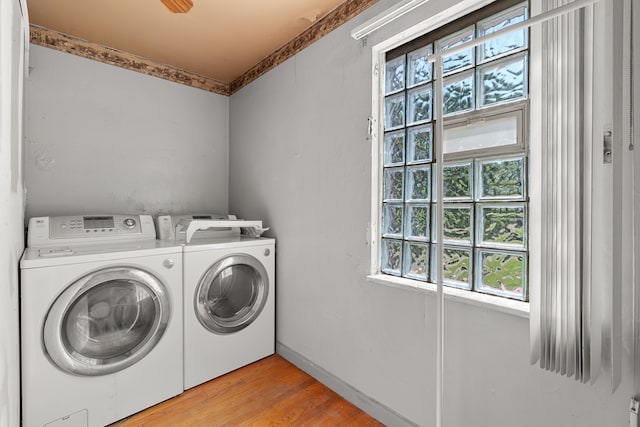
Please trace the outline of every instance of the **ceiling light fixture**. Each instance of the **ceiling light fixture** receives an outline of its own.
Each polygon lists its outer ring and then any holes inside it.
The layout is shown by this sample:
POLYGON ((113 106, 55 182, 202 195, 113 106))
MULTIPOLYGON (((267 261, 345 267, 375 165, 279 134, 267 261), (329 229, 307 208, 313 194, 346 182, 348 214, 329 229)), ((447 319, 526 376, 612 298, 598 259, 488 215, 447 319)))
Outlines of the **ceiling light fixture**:
POLYGON ((171 12, 176 13, 185 13, 189 11, 193 6, 192 0, 160 0, 171 12))

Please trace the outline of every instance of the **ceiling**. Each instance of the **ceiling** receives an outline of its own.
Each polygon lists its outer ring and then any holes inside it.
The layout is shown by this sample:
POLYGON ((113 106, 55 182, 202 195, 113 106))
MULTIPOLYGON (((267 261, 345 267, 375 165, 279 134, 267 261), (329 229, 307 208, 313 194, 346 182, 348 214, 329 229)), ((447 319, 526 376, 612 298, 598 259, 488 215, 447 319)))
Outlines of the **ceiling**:
POLYGON ((166 65, 227 84, 239 78, 281 47, 294 39, 319 20, 346 3, 366 3, 366 7, 373 3, 349 0, 240 0, 230 1, 208 0, 193 0, 193 7, 188 13, 172 13, 158 0, 27 0, 30 23, 92 44, 104 46, 141 57, 158 64, 166 65))

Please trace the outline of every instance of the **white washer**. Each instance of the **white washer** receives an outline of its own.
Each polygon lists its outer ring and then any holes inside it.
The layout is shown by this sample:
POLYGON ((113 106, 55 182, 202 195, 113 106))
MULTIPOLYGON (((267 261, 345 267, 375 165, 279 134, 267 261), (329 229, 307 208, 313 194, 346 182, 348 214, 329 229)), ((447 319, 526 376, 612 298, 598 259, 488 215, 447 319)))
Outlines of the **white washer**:
POLYGON ((160 238, 174 239, 183 243, 184 322, 184 386, 185 390, 275 353, 275 240, 268 238, 254 238, 241 235, 239 227, 243 221, 214 221, 219 225, 211 229, 196 231, 191 242, 183 240, 188 226, 196 221, 223 220, 226 216, 214 215, 158 216, 158 233, 160 238))
POLYGON ((59 427, 104 426, 176 395, 182 392, 182 248, 157 241, 152 217, 143 215, 104 215, 99 216, 48 217, 32 218, 29 223, 28 246, 21 261, 22 421, 25 427, 38 426, 59 427))

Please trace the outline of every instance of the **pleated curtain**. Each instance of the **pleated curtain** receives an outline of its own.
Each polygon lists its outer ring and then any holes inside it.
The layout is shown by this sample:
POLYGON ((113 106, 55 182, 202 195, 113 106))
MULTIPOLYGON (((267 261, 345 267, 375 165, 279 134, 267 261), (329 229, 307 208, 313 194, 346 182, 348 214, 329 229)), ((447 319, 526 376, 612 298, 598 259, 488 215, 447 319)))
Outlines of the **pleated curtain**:
MULTIPOLYGON (((612 374, 612 389, 617 388, 619 367, 615 356, 616 340, 616 299, 611 289, 615 289, 616 278, 610 275, 607 281, 594 280, 594 263, 601 262, 600 243, 594 239, 594 227, 600 227, 593 214, 604 201, 593 197, 594 179, 594 165, 605 160, 597 154, 604 138, 608 137, 593 126, 595 116, 604 112, 599 107, 600 99, 594 99, 594 46, 603 46, 594 39, 595 6, 591 5, 550 20, 532 29, 532 52, 539 52, 539 60, 532 59, 531 79, 532 85, 532 124, 541 123, 539 130, 532 130, 530 145, 540 144, 540 150, 531 150, 531 179, 539 179, 537 194, 532 194, 531 217, 540 217, 540 224, 532 224, 529 232, 532 236, 530 274, 532 285, 530 292, 530 320, 531 362, 546 370, 586 383, 593 382, 603 371, 612 374)), ((542 13, 571 2, 566 0, 541 0, 542 13)))
MULTIPOLYGON (((540 31, 540 66, 537 71, 532 71, 532 79, 539 73, 540 88, 539 101, 541 128, 538 140, 530 144, 541 144, 540 158, 532 158, 532 168, 537 170, 540 181, 539 214, 541 219, 539 238, 539 270, 530 272, 541 286, 531 289, 531 361, 544 369, 587 383, 591 377, 591 284, 588 270, 591 255, 590 246, 591 236, 589 163, 591 159, 591 132, 584 129, 592 114, 590 102, 585 97, 591 92, 587 89, 591 82, 590 66, 592 45, 587 24, 591 22, 589 15, 592 11, 589 6, 545 22, 535 31, 540 31)), ((543 12, 570 2, 561 0, 542 0, 543 12)))

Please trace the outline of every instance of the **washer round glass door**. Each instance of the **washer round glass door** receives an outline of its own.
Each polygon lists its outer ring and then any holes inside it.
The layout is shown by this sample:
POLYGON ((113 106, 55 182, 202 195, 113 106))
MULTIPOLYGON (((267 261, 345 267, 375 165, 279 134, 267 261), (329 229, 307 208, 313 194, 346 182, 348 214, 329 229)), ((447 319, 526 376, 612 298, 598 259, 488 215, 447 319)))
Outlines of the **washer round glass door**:
POLYGON ((165 286, 152 274, 133 267, 116 267, 104 269, 87 275, 72 283, 55 301, 46 317, 43 333, 45 348, 52 361, 63 370, 75 374, 92 376, 113 373, 131 366, 150 352, 164 333, 170 316, 170 303, 165 286))
POLYGON ((254 257, 242 254, 229 256, 217 262, 208 269, 198 284, 195 296, 195 310, 197 318, 204 327, 212 332, 220 334, 226 334, 242 330, 251 324, 260 314, 267 300, 269 281, 267 273, 263 265, 254 257))

